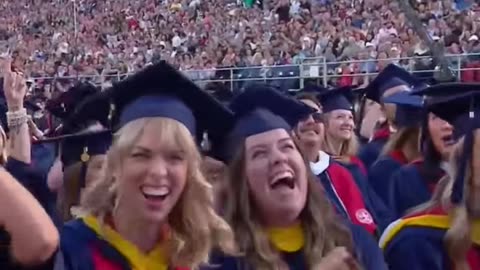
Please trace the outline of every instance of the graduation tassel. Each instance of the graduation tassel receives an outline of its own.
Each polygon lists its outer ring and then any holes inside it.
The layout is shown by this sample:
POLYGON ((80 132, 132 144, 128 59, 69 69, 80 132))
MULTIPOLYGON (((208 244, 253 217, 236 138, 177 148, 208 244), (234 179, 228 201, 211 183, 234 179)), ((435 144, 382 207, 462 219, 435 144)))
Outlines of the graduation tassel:
POLYGON ((112 122, 113 124, 113 118, 115 111, 115 105, 114 103, 110 103, 110 105, 108 117, 108 124, 110 129, 113 129, 112 122))
POLYGON ((451 201, 453 205, 463 204, 464 202, 465 179, 467 166, 471 158, 473 150, 472 144, 473 145, 474 134, 473 121, 475 116, 474 114, 473 107, 472 105, 470 110, 469 115, 467 131, 464 138, 463 148, 457 164, 457 169, 452 189, 451 201))

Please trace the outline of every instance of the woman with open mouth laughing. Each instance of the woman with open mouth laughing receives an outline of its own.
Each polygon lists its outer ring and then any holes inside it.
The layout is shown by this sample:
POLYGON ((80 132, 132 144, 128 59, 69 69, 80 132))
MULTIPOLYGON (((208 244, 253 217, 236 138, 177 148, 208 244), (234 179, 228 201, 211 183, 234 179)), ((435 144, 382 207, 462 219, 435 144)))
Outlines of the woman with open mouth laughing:
POLYGON ((62 232, 60 253, 57 258, 57 269, 101 270, 108 269, 196 269, 208 260, 211 248, 216 247, 226 252, 233 251, 233 235, 227 223, 214 212, 212 189, 201 173, 201 160, 194 137, 197 132, 210 129, 209 123, 233 116, 230 112, 165 62, 161 62, 147 68, 88 100, 77 110, 80 115, 92 110, 110 112, 115 133, 113 143, 107 154, 103 174, 86 192, 77 213, 78 219, 66 224, 62 232))
POLYGON ((237 243, 244 257, 234 257, 217 254, 212 261, 213 269, 297 269, 387 269, 372 236, 361 227, 344 223, 335 214, 322 188, 317 183, 292 136, 292 128, 301 119, 313 112, 311 108, 289 97, 283 95, 266 85, 256 85, 246 90, 232 101, 230 107, 235 113, 236 119, 224 147, 224 159, 229 166, 229 193, 226 210, 226 216, 234 230, 237 243))

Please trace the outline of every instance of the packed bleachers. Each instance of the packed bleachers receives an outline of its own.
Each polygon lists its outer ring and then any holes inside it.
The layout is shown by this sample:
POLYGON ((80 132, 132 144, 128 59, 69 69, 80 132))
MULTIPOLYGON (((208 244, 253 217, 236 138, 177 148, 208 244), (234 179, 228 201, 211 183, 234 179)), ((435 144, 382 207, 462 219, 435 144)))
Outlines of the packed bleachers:
MULTIPOLYGON (((368 74, 376 72, 389 63, 395 62, 411 71, 434 70, 435 64, 429 57, 418 60, 422 56, 430 56, 430 50, 415 33, 396 2, 384 0, 296 0, 262 1, 262 6, 255 5, 247 9, 242 1, 224 0, 135 0, 74 0, 20 0, 2 2, 0 10, 0 37, 3 53, 14 53, 16 63, 29 77, 36 78, 36 87, 51 83, 54 77, 88 78, 99 84, 115 80, 148 64, 163 59, 186 71, 191 78, 197 80, 238 80, 232 87, 243 85, 243 81, 258 78, 266 79, 281 78, 274 82, 288 88, 298 87, 298 81, 284 79, 299 76, 305 72, 298 67, 271 67, 281 65, 313 64, 320 75, 329 74, 329 83, 345 85, 351 84, 360 85, 368 82, 372 76, 351 76, 351 74, 368 74), (220 68, 243 68, 233 71, 220 68)), ((452 58, 452 66, 468 69, 461 74, 463 81, 480 81, 480 72, 474 70, 480 66, 477 55, 471 55, 480 51, 479 11, 468 0, 424 1, 411 1, 433 40, 444 43, 449 54, 471 54, 452 58)), ((65 80, 54 83, 53 88, 68 88, 72 80, 65 80)))

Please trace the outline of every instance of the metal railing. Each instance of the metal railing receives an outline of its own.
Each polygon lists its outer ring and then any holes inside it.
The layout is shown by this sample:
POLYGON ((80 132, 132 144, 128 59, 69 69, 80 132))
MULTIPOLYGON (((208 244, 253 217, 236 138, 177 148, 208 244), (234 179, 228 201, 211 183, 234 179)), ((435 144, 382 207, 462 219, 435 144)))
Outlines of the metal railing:
MULTIPOLYGON (((380 66, 390 63, 396 63, 422 78, 428 79, 435 75, 435 65, 431 56, 418 56, 416 57, 381 59, 374 59, 328 62, 323 57, 309 58, 302 59, 300 64, 290 65, 258 66, 223 68, 195 70, 187 70, 181 71, 202 87, 207 87, 212 83, 222 83, 233 90, 253 82, 264 82, 276 85, 285 89, 300 89, 307 80, 312 80, 320 84, 326 85, 342 78, 361 79, 365 82, 377 75, 380 66), (352 70, 347 72, 346 69, 352 70)), ((459 54, 446 56, 457 76, 458 80, 464 80, 466 76, 473 76, 467 72, 474 72, 474 80, 480 82, 480 53, 475 54, 459 54)), ((105 76, 76 76, 51 78, 45 77, 31 79, 35 80, 64 81, 88 80, 99 85, 109 86, 112 82, 120 80, 130 74, 112 73, 105 76)))

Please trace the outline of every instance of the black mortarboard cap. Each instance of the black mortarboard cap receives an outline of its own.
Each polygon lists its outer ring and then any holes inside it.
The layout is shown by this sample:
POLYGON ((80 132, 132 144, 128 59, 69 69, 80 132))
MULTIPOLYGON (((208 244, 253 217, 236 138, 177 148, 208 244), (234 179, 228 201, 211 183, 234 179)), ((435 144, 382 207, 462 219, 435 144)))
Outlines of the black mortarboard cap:
POLYGON ((462 203, 464 198, 465 176, 465 169, 471 158, 473 153, 473 131, 480 128, 480 84, 471 83, 467 84, 461 83, 448 83, 436 85, 425 91, 427 97, 432 97, 427 100, 426 105, 429 111, 453 125, 454 129, 454 139, 458 139, 464 135, 464 142, 462 154, 458 161, 456 174, 452 191, 451 199, 452 203, 457 204, 462 203))
POLYGON ((284 129, 290 131, 298 122, 314 112, 315 110, 287 95, 280 93, 273 88, 265 84, 257 84, 246 89, 231 101, 230 108, 235 114, 235 120, 233 125, 230 124, 224 128, 225 131, 231 130, 229 136, 212 138, 213 146, 216 150, 217 155, 216 158, 226 162, 232 157, 234 152, 242 141, 250 136, 266 132, 277 129, 284 129), (227 141, 224 137, 228 137, 227 141))
POLYGON ((387 97, 382 101, 385 103, 389 103, 397 105, 396 107, 395 120, 395 125, 398 127, 411 127, 420 126, 422 121, 424 112, 423 105, 423 101, 422 97, 410 95, 410 93, 405 91, 401 91, 387 97))
POLYGON ((85 163, 89 161, 91 156, 106 154, 112 143, 112 133, 108 130, 102 130, 98 131, 84 131, 72 134, 58 136, 38 141, 37 143, 57 142, 60 146, 61 160, 64 167, 67 167, 78 162, 83 162, 85 163))
POLYGON ((411 88, 415 85, 419 84, 420 82, 415 76, 404 69, 394 64, 390 64, 382 70, 366 88, 365 91, 366 97, 378 103, 382 102, 381 98, 386 91, 391 88, 401 85, 405 85, 411 88))
POLYGON ((71 120, 75 121, 79 117, 85 117, 92 113, 91 108, 97 108, 95 114, 101 113, 108 116, 110 124, 113 130, 117 130, 134 120, 151 117, 164 117, 176 120, 181 123, 195 136, 201 135, 206 128, 211 132, 216 132, 221 123, 232 121, 233 115, 229 110, 205 91, 201 89, 193 82, 163 60, 153 65, 147 67, 133 75, 115 84, 110 88, 97 95, 90 97, 79 106, 71 120))
POLYGON ((320 102, 322 106, 322 113, 326 113, 330 112, 334 110, 353 110, 353 106, 352 102, 353 100, 353 96, 351 87, 341 87, 326 91, 316 96, 320 102))
MULTIPOLYGON (((88 97, 95 94, 100 91, 94 86, 90 83, 78 83, 67 91, 61 94, 57 97, 48 101, 45 108, 54 116, 63 120, 68 118, 75 110, 76 107, 84 100, 88 97)), ((96 110, 93 107, 92 110, 96 110)))
POLYGON ((438 91, 433 92, 437 95, 426 95, 431 98, 426 100, 426 106, 429 111, 453 125, 454 129, 454 138, 457 139, 469 132, 473 128, 480 128, 480 84, 449 83, 444 85, 438 85, 435 87, 438 91), (446 94, 450 92, 450 97, 446 94))

